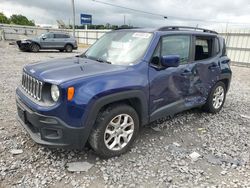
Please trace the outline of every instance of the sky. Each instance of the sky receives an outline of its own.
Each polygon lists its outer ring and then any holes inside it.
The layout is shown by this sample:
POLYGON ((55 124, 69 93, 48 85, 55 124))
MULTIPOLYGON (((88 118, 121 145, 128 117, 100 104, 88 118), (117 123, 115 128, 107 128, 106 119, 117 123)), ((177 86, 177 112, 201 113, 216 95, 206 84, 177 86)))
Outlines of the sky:
MULTIPOLYGON (((108 23, 112 25, 122 25, 124 22, 124 15, 126 24, 140 27, 158 27, 166 25, 176 25, 220 27, 226 27, 226 22, 229 22, 229 25, 233 26, 250 28, 250 0, 239 0, 235 1, 223 0, 218 0, 214 1, 208 0, 130 0, 99 0, 101 1, 127 7, 140 10, 167 16, 169 19, 165 19, 161 16, 140 13, 99 3, 92 0, 75 0, 76 14, 76 25, 80 25, 80 13, 92 14, 93 24, 104 24, 108 23)), ((71 0, 0 0, 0 12, 3 12, 8 17, 13 14, 20 14, 24 15, 29 19, 34 20, 36 24, 47 25, 56 25, 56 20, 62 20, 67 24, 72 23, 72 13, 71 0)))

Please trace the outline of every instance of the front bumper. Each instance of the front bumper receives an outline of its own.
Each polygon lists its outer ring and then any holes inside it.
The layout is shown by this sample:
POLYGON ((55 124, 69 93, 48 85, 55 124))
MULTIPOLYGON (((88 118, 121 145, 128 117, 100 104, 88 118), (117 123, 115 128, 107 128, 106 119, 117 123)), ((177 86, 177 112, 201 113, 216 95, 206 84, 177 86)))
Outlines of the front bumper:
POLYGON ((17 97, 16 100, 18 116, 18 119, 21 124, 29 134, 34 141, 39 144, 52 147, 61 147, 71 149, 82 149, 87 141, 88 136, 84 128, 73 128, 69 126, 61 120, 56 117, 45 116, 33 111, 29 108, 17 97))
POLYGON ((25 51, 30 51, 30 44, 32 43, 28 42, 23 42, 20 40, 16 41, 16 42, 20 50, 25 51))

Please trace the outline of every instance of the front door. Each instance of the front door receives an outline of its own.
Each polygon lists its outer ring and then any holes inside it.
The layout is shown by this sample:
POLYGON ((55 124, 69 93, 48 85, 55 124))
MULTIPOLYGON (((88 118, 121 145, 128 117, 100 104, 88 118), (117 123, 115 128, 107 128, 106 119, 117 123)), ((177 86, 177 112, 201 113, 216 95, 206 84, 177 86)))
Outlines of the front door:
POLYGON ((190 35, 171 35, 167 36, 164 36, 161 38, 152 58, 149 70, 150 92, 150 121, 153 121, 159 118, 164 117, 169 115, 173 115, 178 112, 182 111, 186 109, 185 102, 186 98, 190 97, 190 77, 192 73, 189 66, 190 61, 191 37, 190 35), (166 56, 169 55, 180 55, 180 65, 177 67, 162 68, 160 60, 162 56, 166 56))
POLYGON ((45 49, 53 48, 55 47, 54 38, 54 34, 52 33, 47 33, 47 35, 46 33, 42 39, 41 37, 41 47, 45 49))

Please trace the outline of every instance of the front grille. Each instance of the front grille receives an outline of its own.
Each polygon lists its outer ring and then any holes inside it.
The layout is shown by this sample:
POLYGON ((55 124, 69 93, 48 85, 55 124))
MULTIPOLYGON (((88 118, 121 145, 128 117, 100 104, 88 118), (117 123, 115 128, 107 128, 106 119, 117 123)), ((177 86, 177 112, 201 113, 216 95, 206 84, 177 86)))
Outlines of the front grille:
POLYGON ((24 72, 23 71, 22 80, 22 88, 31 96, 36 99, 40 101, 42 96, 42 92, 43 82, 40 81, 34 78, 28 74, 24 72))

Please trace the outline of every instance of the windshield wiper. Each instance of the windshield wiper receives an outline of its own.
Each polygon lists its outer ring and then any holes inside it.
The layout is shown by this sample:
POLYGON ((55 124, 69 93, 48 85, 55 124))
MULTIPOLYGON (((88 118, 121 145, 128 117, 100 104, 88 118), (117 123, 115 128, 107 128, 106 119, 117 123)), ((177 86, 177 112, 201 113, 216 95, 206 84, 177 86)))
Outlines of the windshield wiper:
POLYGON ((113 64, 111 62, 100 58, 96 58, 98 59, 94 59, 99 62, 104 63, 113 64))
POLYGON ((83 54, 77 57, 85 58, 97 61, 101 63, 104 63, 113 64, 109 61, 105 60, 101 58, 97 58, 90 56, 85 55, 87 54, 83 54))

